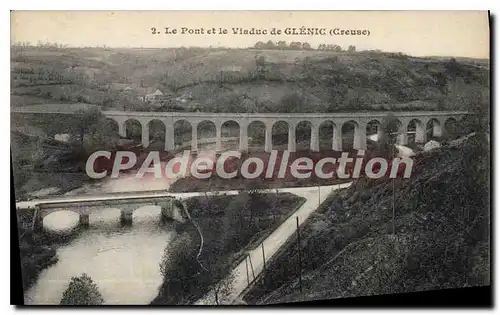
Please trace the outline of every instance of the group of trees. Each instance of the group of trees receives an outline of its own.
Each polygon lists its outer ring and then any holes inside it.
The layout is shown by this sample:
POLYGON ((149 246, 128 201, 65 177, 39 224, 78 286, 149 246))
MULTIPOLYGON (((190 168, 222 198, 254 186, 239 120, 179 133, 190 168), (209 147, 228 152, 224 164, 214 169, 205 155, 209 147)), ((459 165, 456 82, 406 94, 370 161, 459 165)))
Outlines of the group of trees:
MULTIPOLYGON (((185 223, 176 223, 177 236, 166 246, 159 268, 164 279, 159 296, 153 303, 164 304, 181 304, 192 303, 203 296, 210 290, 215 304, 225 304, 225 297, 231 292, 234 278, 230 273, 236 255, 258 234, 273 224, 280 221, 276 218, 269 218, 265 216, 274 213, 278 213, 283 209, 277 209, 278 202, 285 202, 287 206, 293 207, 298 202, 295 198, 289 199, 282 197, 268 195, 259 191, 260 185, 256 183, 248 183, 244 191, 237 195, 230 198, 224 195, 205 196, 188 199, 183 207, 188 207, 190 212, 191 220, 185 223), (214 230, 214 226, 221 227, 214 230)), ((213 188, 207 187, 207 191, 213 191, 213 188)))
MULTIPOLYGON (((261 41, 256 43, 253 48, 257 49, 278 50, 315 50, 308 42, 301 42, 297 41, 291 42, 289 44, 285 41, 280 41, 274 42, 270 40, 265 43, 261 41)), ((321 44, 317 46, 317 50, 328 51, 342 52, 344 51, 341 46, 332 44, 321 44)), ((355 52, 357 48, 353 45, 350 45, 346 51, 349 52, 355 52)))
MULTIPOLYGON (((41 85, 83 84, 88 80, 84 75, 77 73, 72 73, 68 71, 65 71, 62 65, 53 65, 55 66, 47 67, 39 66, 35 67, 13 68, 11 72, 11 78, 13 82, 13 87, 32 86, 41 85)), ((19 57, 15 59, 23 60, 26 57, 19 57)))
MULTIPOLYGON (((342 52, 344 51, 341 46, 332 44, 320 44, 317 49, 323 51, 327 51, 342 52)), ((348 53, 356 52, 356 47, 353 45, 349 45, 347 51, 348 53)))
POLYGON ((61 43, 53 42, 55 43, 38 41, 36 45, 28 41, 24 41, 22 42, 17 42, 12 45, 12 48, 16 49, 29 48, 35 48, 33 47, 42 48, 64 48, 69 47, 66 45, 61 43))
POLYGON ((282 50, 314 50, 308 42, 300 42, 296 41, 289 44, 285 41, 282 41, 274 42, 270 40, 269 41, 265 43, 261 41, 257 42, 254 46, 255 49, 267 49, 271 50, 275 49, 282 50))
POLYGON ((65 134, 69 134, 74 143, 82 147, 95 146, 103 148, 113 146, 117 139, 116 131, 112 125, 111 121, 105 117, 99 108, 95 107, 85 109, 81 109, 63 119, 58 115, 53 114, 39 115, 37 124, 42 125, 44 130, 47 135, 65 134))

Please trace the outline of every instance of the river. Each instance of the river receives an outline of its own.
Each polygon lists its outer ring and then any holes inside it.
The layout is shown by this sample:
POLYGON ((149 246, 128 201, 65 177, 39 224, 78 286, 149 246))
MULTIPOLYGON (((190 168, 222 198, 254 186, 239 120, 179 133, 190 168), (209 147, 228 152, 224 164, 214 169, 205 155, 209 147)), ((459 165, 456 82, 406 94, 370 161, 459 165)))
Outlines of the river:
MULTIPOLYGON (((107 208, 89 215, 89 228, 68 244, 57 248, 58 262, 41 272, 37 281, 25 294, 25 304, 58 304, 72 277, 79 276, 84 273, 90 276, 97 285, 106 304, 149 304, 156 296, 162 281, 159 266, 164 250, 170 240, 176 235, 170 227, 160 225, 160 208, 155 206, 145 206, 134 211, 133 216, 133 225, 129 227, 120 227, 120 210, 107 208)), ((176 180, 164 178, 144 177, 138 180, 133 172, 121 175, 118 179, 106 179, 97 184, 87 184, 66 194, 74 195, 136 191, 166 190, 176 180)), ((79 215, 69 210, 50 214, 44 218, 43 224, 45 229, 70 234, 72 229, 78 225, 79 215)), ((200 154, 213 152, 213 144, 207 144, 200 150, 200 154)))
MULTIPOLYGON (((146 206, 134 211, 133 224, 130 228, 121 227, 119 222, 120 214, 119 209, 105 209, 91 214, 89 229, 70 243, 57 249, 58 262, 40 273, 38 280, 25 294, 25 304, 58 304, 72 277, 85 273, 91 277, 97 285, 104 299, 106 304, 147 304, 155 298, 162 280, 159 270, 159 263, 168 242, 174 235, 173 231, 164 226, 160 225, 160 208, 153 206, 146 206)), ((78 215, 72 212, 66 211, 51 214, 44 219, 44 228, 58 230, 64 228, 70 228, 78 223, 78 215)))

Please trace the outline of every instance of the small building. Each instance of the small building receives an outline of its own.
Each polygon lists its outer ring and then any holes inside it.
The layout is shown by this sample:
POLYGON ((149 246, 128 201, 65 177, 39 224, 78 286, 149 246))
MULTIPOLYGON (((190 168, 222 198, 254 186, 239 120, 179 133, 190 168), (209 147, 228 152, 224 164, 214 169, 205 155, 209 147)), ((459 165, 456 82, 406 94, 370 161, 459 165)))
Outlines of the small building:
POLYGON ((144 100, 145 102, 156 101, 160 101, 164 99, 164 93, 157 89, 155 92, 148 94, 145 95, 144 100))

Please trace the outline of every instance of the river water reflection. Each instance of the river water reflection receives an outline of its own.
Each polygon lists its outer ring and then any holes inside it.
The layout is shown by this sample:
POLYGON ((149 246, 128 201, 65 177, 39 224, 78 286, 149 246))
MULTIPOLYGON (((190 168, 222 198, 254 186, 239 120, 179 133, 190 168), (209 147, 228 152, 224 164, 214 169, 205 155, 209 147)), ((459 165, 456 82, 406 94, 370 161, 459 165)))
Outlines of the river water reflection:
MULTIPOLYGON (((160 225, 160 208, 153 206, 146 206, 134 211, 132 227, 121 227, 119 220, 121 212, 117 209, 108 209, 90 214, 90 228, 69 244, 57 249, 58 263, 41 272, 38 281, 25 293, 25 304, 58 304, 72 277, 86 273, 95 281, 104 299, 106 304, 147 304, 154 299, 162 282, 159 265, 164 249, 175 233, 170 227, 160 225)), ((76 225, 78 221, 77 215, 69 212, 51 214, 44 219, 44 226, 49 229, 53 227, 60 229, 64 222, 66 228, 70 228, 71 224, 76 225)))

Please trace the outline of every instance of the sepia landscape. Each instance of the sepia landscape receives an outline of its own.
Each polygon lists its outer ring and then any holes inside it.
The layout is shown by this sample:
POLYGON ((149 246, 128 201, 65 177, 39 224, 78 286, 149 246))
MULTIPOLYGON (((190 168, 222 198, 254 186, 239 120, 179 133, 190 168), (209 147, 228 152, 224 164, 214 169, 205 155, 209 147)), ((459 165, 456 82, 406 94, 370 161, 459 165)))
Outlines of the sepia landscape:
POLYGON ((11 46, 11 149, 25 304, 76 305, 134 304, 145 305, 203 305, 244 304, 259 305, 490 285, 490 59, 452 56, 423 56, 336 44, 333 37, 320 44, 271 38, 245 47, 191 46, 164 48, 114 48, 101 45, 75 47, 56 42, 14 41, 11 46), (257 176, 249 180, 239 173, 232 178, 187 176, 178 178, 139 173, 150 165, 151 152, 158 152, 162 171, 170 160, 187 154, 191 164, 198 157, 218 158, 227 151, 239 152, 241 158, 227 160, 223 167, 241 171, 244 160, 261 159, 268 168, 272 160, 299 159, 339 158, 343 152, 366 163, 371 158, 385 159, 390 162, 409 156, 413 162, 411 175, 371 178, 363 172, 356 179, 354 162, 347 163, 345 176, 296 178, 287 171, 285 176, 257 176), (99 179, 89 177, 89 158, 98 151, 110 152, 110 157, 92 159, 91 168, 104 176, 99 179), (124 168, 122 151, 131 152, 136 162, 124 168))

